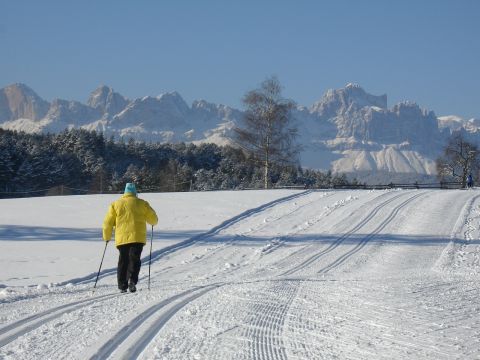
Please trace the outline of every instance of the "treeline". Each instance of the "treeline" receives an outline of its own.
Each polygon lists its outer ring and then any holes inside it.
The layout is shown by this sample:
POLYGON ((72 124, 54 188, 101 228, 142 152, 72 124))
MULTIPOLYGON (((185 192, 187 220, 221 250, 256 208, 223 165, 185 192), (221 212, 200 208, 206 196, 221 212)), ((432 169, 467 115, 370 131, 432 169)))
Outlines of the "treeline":
MULTIPOLYGON (((24 196, 64 193, 101 193, 122 191, 126 182, 135 182, 141 192, 155 191, 225 190, 230 189, 262 188, 264 183, 262 164, 241 150, 230 146, 218 146, 214 144, 167 144, 136 142, 132 139, 127 142, 104 138, 103 134, 79 129, 66 130, 58 134, 30 134, 0 129, 0 192, 2 197, 26 195, 24 196)), ((345 176, 335 176, 329 173, 303 169, 299 166, 273 164, 269 176, 270 187, 297 186, 319 188, 348 183, 345 176)))

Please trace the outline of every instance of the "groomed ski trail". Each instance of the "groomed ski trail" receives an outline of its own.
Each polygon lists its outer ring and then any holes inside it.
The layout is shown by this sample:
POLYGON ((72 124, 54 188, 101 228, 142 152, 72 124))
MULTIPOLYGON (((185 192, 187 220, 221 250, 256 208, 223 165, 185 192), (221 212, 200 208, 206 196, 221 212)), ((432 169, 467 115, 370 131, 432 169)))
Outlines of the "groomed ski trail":
MULTIPOLYGON (((478 192, 412 190, 408 191, 384 191, 304 192, 254 208, 226 221, 202 234, 156 254, 158 260, 153 265, 152 290, 123 295, 107 293, 115 280, 107 271, 95 296, 53 306, 43 303, 47 296, 18 299, 20 306, 39 305, 36 314, 12 320, 0 328, 0 357, 7 359, 59 358, 119 359, 260 359, 264 360, 340 358, 345 359, 372 359, 409 358, 428 359, 477 358, 480 354, 480 320, 473 316, 477 311, 480 290, 475 277, 464 277, 464 269, 475 269, 479 236, 480 206, 478 192), (456 271, 444 272, 453 265, 456 271)), ((91 281, 86 277, 76 283, 85 292, 91 281)))

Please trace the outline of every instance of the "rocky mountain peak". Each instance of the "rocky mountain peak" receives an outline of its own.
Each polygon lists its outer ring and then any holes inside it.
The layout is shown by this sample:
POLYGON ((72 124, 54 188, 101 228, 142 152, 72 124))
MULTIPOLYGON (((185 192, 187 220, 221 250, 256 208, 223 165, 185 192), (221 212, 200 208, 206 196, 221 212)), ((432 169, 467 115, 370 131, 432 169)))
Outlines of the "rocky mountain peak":
POLYGON ((0 121, 4 121, 13 120, 21 118, 35 120, 40 120, 45 116, 49 108, 49 103, 38 96, 31 88, 24 84, 20 83, 14 83, 0 90, 0 121))
POLYGON ((359 89, 363 91, 364 91, 359 84, 355 83, 348 83, 345 87, 346 90, 351 89, 359 89))
POLYGON ((119 126, 126 126, 130 127, 142 124, 143 128, 152 129, 161 128, 162 132, 165 128, 172 129, 177 129, 185 126, 190 114, 190 108, 180 95, 176 92, 172 92, 159 95, 158 97, 146 96, 140 99, 136 99, 128 104, 125 109, 113 117, 112 125, 119 126))
POLYGON ((126 98, 121 95, 113 90, 113 88, 103 85, 101 85, 91 93, 89 98, 87 102, 88 106, 99 110, 106 115, 104 117, 111 118, 116 114, 120 112, 126 107, 129 102, 126 98))
POLYGON ((16 83, 8 85, 3 89, 5 92, 14 93, 16 92, 24 94, 26 96, 38 97, 34 90, 30 88, 30 87, 23 83, 16 83))
POLYGON ((169 92, 161 94, 157 98, 161 105, 172 110, 180 115, 181 114, 187 114, 190 112, 190 108, 183 98, 178 92, 174 91, 175 92, 169 92))
POLYGON ((46 116, 47 118, 54 119, 58 122, 66 124, 70 124, 73 126, 84 125, 96 120, 102 116, 100 109, 93 108, 77 101, 72 101, 60 99, 54 99, 46 116))
POLYGON ((198 109, 205 108, 212 108, 216 106, 215 104, 207 102, 207 101, 202 99, 200 100, 194 100, 192 104, 192 108, 200 108, 198 109))
POLYGON ((88 105, 92 107, 97 107, 102 103, 106 100, 105 99, 109 96, 109 94, 113 93, 113 89, 112 88, 105 85, 101 85, 98 87, 93 91, 91 93, 87 102, 88 105))
POLYGON ((348 112, 360 110, 365 107, 376 107, 386 109, 387 107, 387 95, 376 96, 368 93, 361 87, 357 84, 349 83, 343 88, 335 90, 332 89, 328 90, 320 100, 313 104, 310 111, 317 114, 322 117, 327 118, 331 118, 348 112))
POLYGON ((426 109, 421 108, 418 104, 412 101, 403 101, 393 106, 392 111, 401 117, 425 117, 436 118, 435 113, 426 109))

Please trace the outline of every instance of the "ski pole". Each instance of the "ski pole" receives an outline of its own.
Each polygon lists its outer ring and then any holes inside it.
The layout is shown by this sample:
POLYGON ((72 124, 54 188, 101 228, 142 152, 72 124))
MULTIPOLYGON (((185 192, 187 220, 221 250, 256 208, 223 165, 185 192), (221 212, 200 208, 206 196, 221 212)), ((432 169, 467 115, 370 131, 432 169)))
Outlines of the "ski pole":
POLYGON ((150 277, 151 261, 152 253, 153 235, 153 224, 151 227, 151 233, 150 250, 149 265, 148 282, 148 289, 150 292, 150 277))
POLYGON ((103 253, 100 265, 97 275, 95 283, 93 289, 93 293, 95 290, 96 286, 100 273, 104 258, 107 246, 109 241, 106 241, 105 247, 103 253))

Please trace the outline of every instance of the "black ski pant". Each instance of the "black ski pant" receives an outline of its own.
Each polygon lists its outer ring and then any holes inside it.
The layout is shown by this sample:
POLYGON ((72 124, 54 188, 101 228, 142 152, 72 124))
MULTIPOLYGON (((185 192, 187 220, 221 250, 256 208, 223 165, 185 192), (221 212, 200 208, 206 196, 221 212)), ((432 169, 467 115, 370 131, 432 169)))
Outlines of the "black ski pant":
POLYGON ((136 285, 138 281, 138 278, 141 265, 141 261, 140 259, 144 244, 140 243, 132 243, 118 246, 119 254, 118 266, 117 271, 117 276, 118 288, 121 290, 126 290, 128 287, 129 282, 130 282, 136 285))

